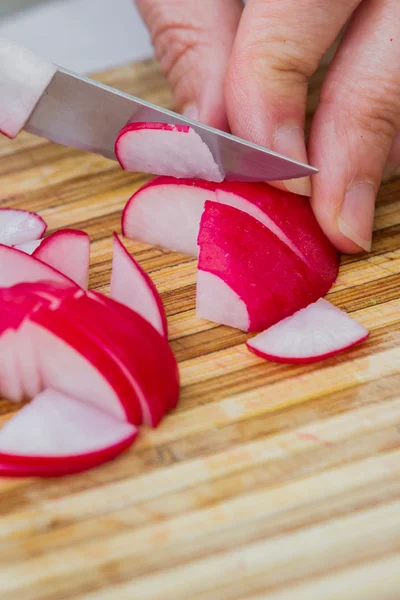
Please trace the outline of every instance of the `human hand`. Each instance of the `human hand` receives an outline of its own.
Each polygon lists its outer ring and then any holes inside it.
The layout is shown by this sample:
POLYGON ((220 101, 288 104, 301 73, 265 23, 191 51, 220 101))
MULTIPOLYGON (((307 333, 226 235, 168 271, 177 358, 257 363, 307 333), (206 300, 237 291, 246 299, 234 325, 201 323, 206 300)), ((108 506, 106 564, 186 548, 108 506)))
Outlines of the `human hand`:
POLYGON ((370 249, 376 193, 384 172, 389 176, 400 170, 400 0, 248 0, 246 7, 238 0, 135 0, 151 33, 157 57, 173 89, 177 108, 190 117, 221 129, 230 129, 232 133, 304 162, 308 160, 321 171, 311 181, 307 178, 274 184, 310 196, 315 214, 321 226, 334 245, 343 252, 352 253, 370 249), (313 119, 307 149, 304 140, 305 110, 308 80, 349 19, 349 23, 323 84, 319 104, 313 119))

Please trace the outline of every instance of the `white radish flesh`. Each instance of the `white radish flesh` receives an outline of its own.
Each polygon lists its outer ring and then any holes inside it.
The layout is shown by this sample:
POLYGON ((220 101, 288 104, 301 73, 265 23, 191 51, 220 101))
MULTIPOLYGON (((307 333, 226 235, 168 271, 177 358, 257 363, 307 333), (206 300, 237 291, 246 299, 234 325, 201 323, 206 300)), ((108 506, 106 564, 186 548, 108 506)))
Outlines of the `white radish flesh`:
POLYGON ((123 169, 131 171, 172 176, 179 178, 190 177, 214 181, 222 181, 224 177, 215 161, 211 151, 201 138, 191 127, 182 125, 172 125, 164 123, 138 123, 129 124, 121 130, 115 145, 115 153, 123 169))
POLYGON ((8 399, 14 402, 21 402, 24 397, 23 383, 18 370, 18 346, 16 342, 16 330, 8 329, 0 336, 0 396, 8 399))
POLYGON ((167 337, 167 321, 161 299, 153 282, 147 274, 133 258, 128 252, 116 235, 114 235, 113 257, 111 281, 111 297, 138 313, 152 325, 162 336, 167 337))
POLYGON ((35 241, 42 237, 46 229, 46 224, 40 216, 35 213, 22 210, 2 208, 0 211, 0 244, 4 244, 10 246, 35 241))
POLYGON ((262 357, 273 361, 291 363, 310 363, 327 358, 352 347, 360 343, 368 337, 368 331, 348 315, 324 299, 319 300, 278 323, 247 342, 249 349, 262 357))
POLYGON ((57 70, 54 65, 33 54, 30 50, 19 46, 10 41, 0 39, 0 131, 9 137, 14 138, 25 125, 41 96, 49 84, 57 70))
POLYGON ((248 311, 245 303, 233 289, 217 275, 205 271, 199 270, 197 274, 197 287, 196 310, 197 316, 216 323, 230 324, 228 325, 243 331, 248 331, 250 327, 250 321, 248 311))
POLYGON ((41 244, 44 240, 44 238, 41 238, 41 239, 23 243, 21 244, 14 245, 14 248, 18 250, 22 251, 29 255, 33 255, 35 251, 41 244))

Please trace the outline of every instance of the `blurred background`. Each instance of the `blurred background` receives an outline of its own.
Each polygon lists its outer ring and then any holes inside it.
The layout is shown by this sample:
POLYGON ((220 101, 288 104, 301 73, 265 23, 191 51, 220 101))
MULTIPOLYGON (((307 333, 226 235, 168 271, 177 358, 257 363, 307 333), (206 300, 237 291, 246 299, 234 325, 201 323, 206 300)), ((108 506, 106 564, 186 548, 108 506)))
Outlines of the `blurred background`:
POLYGON ((88 73, 118 66, 131 61, 151 57, 153 52, 147 31, 138 13, 133 0, 0 0, 0 36, 8 38, 27 47, 46 58, 69 69, 82 73, 88 73))

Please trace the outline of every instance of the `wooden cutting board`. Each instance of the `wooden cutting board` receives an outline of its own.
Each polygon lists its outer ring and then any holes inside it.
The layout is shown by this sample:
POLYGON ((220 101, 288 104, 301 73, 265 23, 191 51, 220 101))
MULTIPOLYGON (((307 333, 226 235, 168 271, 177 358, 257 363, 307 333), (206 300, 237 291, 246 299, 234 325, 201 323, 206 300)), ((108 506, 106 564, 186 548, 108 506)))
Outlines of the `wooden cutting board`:
MULTIPOLYGON (((313 366, 287 366, 264 362, 245 350, 245 334, 195 319, 195 260, 130 242, 127 246, 153 278, 162 295, 169 318, 172 345, 180 364, 182 394, 179 408, 155 431, 144 431, 134 448, 112 463, 82 475, 50 481, 36 479, 0 480, 0 598, 7 600, 262 600, 361 600, 399 600, 400 594, 400 182, 383 185, 378 201, 372 254, 344 258, 339 279, 328 299, 350 313, 372 331, 370 339, 355 350, 313 366)), ((15 141, 0 140, 0 205, 39 211, 51 229, 76 226, 92 235, 91 287, 108 292, 113 230, 120 231, 120 212, 131 194, 145 181, 143 177, 122 172, 116 164, 95 156, 53 145, 24 134, 15 141)), ((102 81, 171 108, 171 96, 153 61, 103 73, 102 81)), ((16 407, 0 401, 1 419, 6 420, 16 407)), ((310 111, 318 98, 319 74, 313 82, 310 111)))

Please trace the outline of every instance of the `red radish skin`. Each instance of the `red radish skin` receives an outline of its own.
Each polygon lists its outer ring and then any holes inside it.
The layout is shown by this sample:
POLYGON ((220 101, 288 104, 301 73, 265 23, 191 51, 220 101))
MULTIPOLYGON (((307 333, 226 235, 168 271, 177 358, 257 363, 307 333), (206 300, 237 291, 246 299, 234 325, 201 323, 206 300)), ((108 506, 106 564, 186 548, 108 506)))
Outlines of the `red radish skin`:
POLYGON ((56 475, 80 472, 96 466, 114 458, 132 444, 138 433, 136 427, 126 422, 115 419, 85 403, 66 396, 54 390, 49 389, 39 395, 4 425, 0 432, 0 473, 8 470, 20 475, 56 475))
POLYGON ((165 123, 138 122, 129 124, 123 128, 119 134, 115 144, 115 154, 121 166, 124 170, 183 178, 192 177, 212 181, 222 181, 224 177, 215 161, 211 151, 201 138, 191 127, 183 125, 173 125, 165 123))
POLYGON ((326 359, 351 348, 359 344, 368 338, 369 332, 361 325, 355 321, 348 315, 324 299, 320 299, 251 339, 247 343, 249 350, 264 359, 281 363, 304 364, 311 363, 326 359))
POLYGON ((15 138, 28 120, 38 101, 51 81, 57 69, 53 64, 38 57, 29 50, 6 40, 0 40, 0 80, 1 84, 0 105, 0 132, 10 138, 15 138))
POLYGON ((31 242, 37 240, 43 236, 46 230, 47 226, 43 219, 37 214, 23 210, 6 208, 0 208, 0 243, 9 246, 31 242))
POLYGON ((53 267, 72 280, 83 289, 87 289, 89 277, 90 247, 90 238, 85 232, 71 229, 64 229, 55 232, 43 240, 43 241, 33 253, 34 257, 53 267))
POLYGON ((315 277, 305 264, 292 250, 256 219, 230 206, 207 201, 201 223, 198 241, 200 248, 197 284, 197 316, 247 331, 261 331, 320 298, 323 287, 321 281, 315 277))
POLYGON ((114 234, 113 257, 111 281, 111 297, 138 313, 145 319, 162 335, 168 339, 168 325, 162 301, 154 284, 149 276, 128 252, 116 234, 114 234))

